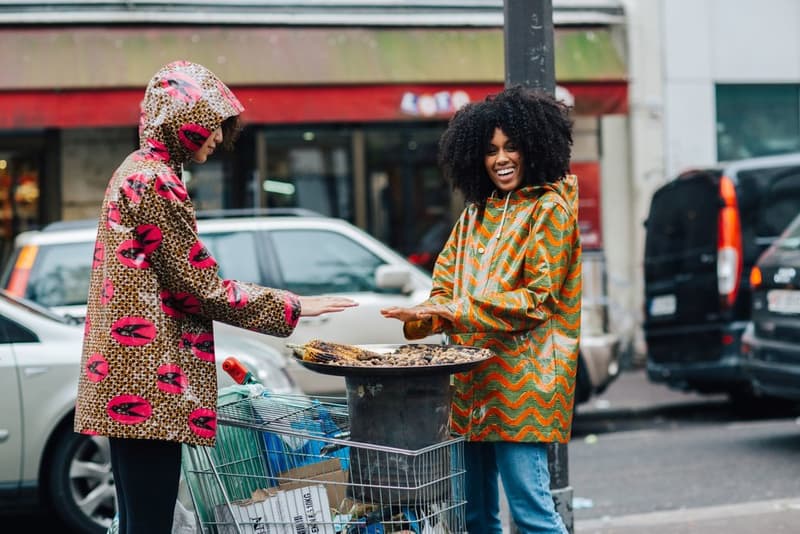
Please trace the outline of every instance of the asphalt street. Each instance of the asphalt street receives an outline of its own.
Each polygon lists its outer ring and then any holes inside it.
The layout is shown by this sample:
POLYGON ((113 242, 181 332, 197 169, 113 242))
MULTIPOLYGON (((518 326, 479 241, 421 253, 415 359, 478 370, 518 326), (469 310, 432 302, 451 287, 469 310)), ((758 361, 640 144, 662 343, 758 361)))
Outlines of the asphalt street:
POLYGON ((752 534, 800 531, 800 420, 795 411, 739 417, 724 396, 707 396, 676 391, 649 382, 642 370, 626 372, 602 395, 579 407, 573 439, 569 449, 570 482, 574 489, 575 534, 752 534), (604 481, 595 471, 601 463, 608 474, 604 481))

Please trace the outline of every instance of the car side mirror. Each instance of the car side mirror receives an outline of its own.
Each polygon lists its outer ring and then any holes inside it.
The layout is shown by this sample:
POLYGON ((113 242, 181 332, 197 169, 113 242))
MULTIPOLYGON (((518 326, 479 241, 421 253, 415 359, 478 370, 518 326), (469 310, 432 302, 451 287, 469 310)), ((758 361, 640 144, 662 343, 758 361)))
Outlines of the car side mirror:
POLYGON ((412 281, 412 274, 410 268, 400 265, 393 265, 385 264, 377 267, 375 274, 376 285, 378 289, 388 291, 396 291, 404 293, 410 292, 412 281))

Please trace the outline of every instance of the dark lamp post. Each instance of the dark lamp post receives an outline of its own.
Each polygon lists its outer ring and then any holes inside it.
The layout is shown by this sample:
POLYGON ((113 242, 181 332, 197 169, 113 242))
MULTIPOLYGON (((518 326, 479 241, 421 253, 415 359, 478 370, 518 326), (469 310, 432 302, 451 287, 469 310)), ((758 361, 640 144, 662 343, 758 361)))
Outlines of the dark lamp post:
MULTIPOLYGON (((520 84, 555 94, 555 75, 554 36, 552 0, 504 0, 505 87, 520 84)), ((568 449, 566 444, 552 443, 548 451, 548 462, 551 480, 551 489, 556 507, 570 533, 574 533, 574 524, 572 506, 573 491, 569 484, 568 469, 568 449)))

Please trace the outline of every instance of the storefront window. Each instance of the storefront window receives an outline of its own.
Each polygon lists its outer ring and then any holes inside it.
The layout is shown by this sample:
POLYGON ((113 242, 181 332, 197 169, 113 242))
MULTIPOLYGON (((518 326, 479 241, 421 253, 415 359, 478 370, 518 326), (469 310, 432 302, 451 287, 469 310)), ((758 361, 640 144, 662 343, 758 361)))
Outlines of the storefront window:
POLYGON ((303 208, 354 222, 357 207, 362 215, 358 222, 370 233, 396 250, 414 259, 420 266, 431 267, 452 226, 451 197, 450 187, 443 179, 437 165, 438 143, 446 125, 443 121, 424 124, 390 124, 343 127, 324 125, 297 127, 270 127, 261 129, 254 135, 253 183, 260 190, 256 206, 264 208, 303 208), (365 192, 355 199, 355 190, 365 192))
POLYGON ((716 85, 718 160, 723 161, 758 156, 778 154, 800 150, 800 86, 791 84, 774 84, 766 85, 716 85))
POLYGON ((352 131, 348 129, 328 128, 306 128, 302 129, 271 129, 263 132, 261 153, 256 155, 256 160, 264 170, 265 179, 261 182, 262 207, 297 207, 309 209, 325 215, 351 220, 353 216, 353 182, 351 158, 352 146, 352 131))
POLYGON ((5 151, 0 150, 0 255, 4 256, 8 251, 15 236, 22 231, 35 229, 40 226, 39 208, 40 204, 39 152, 5 151))
POLYGON ((224 202, 225 184, 231 182, 224 179, 225 171, 224 162, 219 160, 209 160, 200 165, 188 164, 184 170, 183 179, 196 210, 201 211, 223 209, 230 206, 224 202))
POLYGON ((369 196, 369 231, 374 235, 402 253, 413 257, 422 266, 435 258, 444 243, 452 223, 450 208, 450 187, 442 177, 437 165, 438 142, 444 130, 444 123, 433 123, 429 125, 374 127, 365 129, 367 162, 367 177, 369 196))

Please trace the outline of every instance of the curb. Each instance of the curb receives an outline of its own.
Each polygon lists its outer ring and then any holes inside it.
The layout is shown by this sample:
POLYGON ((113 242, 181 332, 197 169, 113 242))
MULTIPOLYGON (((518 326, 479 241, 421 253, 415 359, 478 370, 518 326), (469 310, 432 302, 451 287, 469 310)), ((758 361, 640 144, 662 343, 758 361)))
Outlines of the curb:
POLYGON ((635 406, 612 407, 607 409, 599 408, 594 408, 589 410, 583 411, 579 407, 575 415, 576 420, 581 421, 595 421, 609 418, 638 417, 646 417, 664 414, 673 414, 678 415, 689 412, 690 413, 702 409, 706 409, 711 405, 727 406, 730 402, 726 399, 709 399, 707 400, 685 401, 649 405, 635 406))

